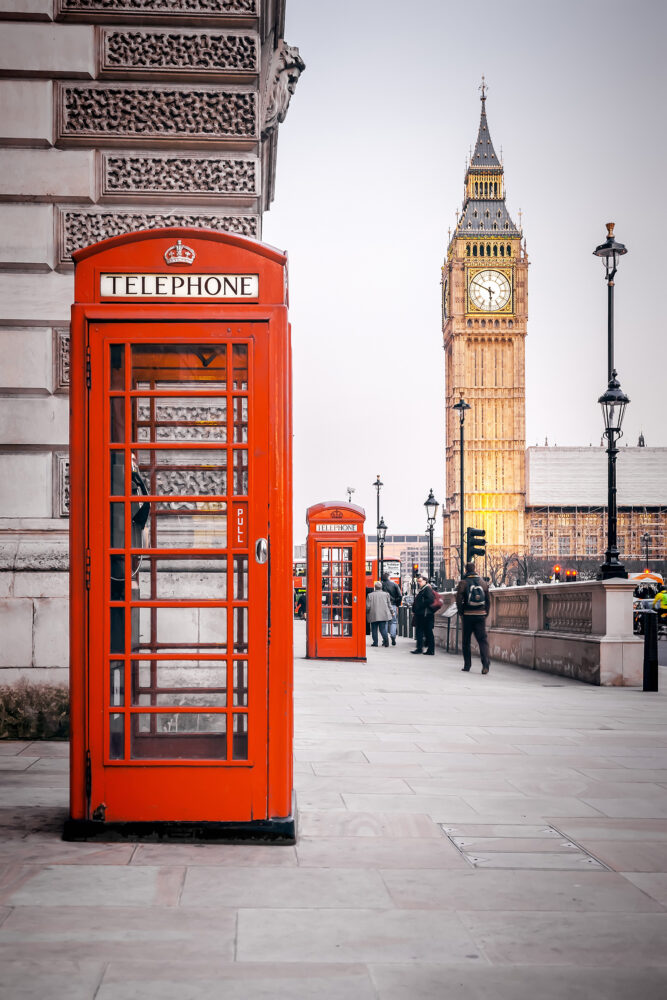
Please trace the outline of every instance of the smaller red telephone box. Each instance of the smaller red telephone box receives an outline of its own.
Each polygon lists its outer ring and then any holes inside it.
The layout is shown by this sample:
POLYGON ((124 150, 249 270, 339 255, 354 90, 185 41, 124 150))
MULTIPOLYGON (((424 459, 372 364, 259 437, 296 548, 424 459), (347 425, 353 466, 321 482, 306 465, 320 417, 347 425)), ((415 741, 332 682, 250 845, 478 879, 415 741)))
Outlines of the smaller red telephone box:
POLYGON ((306 516, 308 528, 307 545, 307 658, 366 660, 365 597, 365 511, 358 506, 344 503, 323 502, 308 508, 306 516))

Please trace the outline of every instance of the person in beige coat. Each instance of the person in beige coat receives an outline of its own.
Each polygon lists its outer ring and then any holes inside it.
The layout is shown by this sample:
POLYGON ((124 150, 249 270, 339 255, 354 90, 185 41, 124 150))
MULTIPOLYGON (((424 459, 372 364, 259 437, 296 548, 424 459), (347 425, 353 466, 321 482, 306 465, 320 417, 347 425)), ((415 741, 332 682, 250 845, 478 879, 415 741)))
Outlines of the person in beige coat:
POLYGON ((378 647, 378 627, 382 638, 382 643, 385 647, 389 645, 388 632, 388 623, 392 618, 392 608, 388 593, 382 590, 382 585, 380 581, 375 581, 373 592, 368 594, 366 602, 367 617, 371 625, 372 646, 378 647))

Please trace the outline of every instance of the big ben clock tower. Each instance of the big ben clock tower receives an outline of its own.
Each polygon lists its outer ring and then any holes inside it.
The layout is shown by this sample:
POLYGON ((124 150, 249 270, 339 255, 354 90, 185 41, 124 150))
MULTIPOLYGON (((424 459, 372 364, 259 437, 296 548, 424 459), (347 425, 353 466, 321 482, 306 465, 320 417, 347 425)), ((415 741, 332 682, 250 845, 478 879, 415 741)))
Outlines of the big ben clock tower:
POLYGON ((466 172, 464 201, 442 270, 442 306, 446 375, 446 501, 443 514, 445 575, 458 578, 461 503, 460 480, 459 412, 452 407, 463 397, 470 406, 464 422, 464 525, 485 528, 489 557, 524 551, 525 485, 525 338, 527 330, 527 279, 528 261, 520 229, 514 224, 506 208, 503 169, 492 144, 486 116, 486 87, 482 82, 480 132, 466 172))

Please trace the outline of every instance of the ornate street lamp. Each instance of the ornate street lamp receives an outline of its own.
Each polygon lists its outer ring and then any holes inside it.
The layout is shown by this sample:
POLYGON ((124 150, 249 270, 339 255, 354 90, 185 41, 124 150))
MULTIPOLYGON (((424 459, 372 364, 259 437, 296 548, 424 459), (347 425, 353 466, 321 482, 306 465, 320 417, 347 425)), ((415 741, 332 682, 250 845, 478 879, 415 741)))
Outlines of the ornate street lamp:
POLYGON ((462 578, 465 571, 464 557, 464 430, 465 412, 471 408, 464 400, 462 391, 461 390, 459 403, 453 405, 453 409, 459 411, 460 429, 460 574, 462 578))
POLYGON ((384 521, 383 516, 378 523, 377 534, 379 548, 378 561, 378 575, 380 580, 382 580, 384 555, 384 543, 387 530, 387 526, 384 521))
POLYGON ((606 579, 617 577, 627 578, 627 572, 619 560, 619 554, 617 546, 617 506, 616 473, 617 440, 622 436, 622 423, 626 407, 630 400, 622 390, 617 379, 617 374, 614 369, 606 391, 598 400, 602 408, 605 427, 604 433, 608 441, 607 453, 608 457, 608 541, 605 562, 600 568, 600 579, 606 579))
POLYGON ((610 382, 614 368, 614 278, 616 274, 619 257, 627 253, 627 247, 614 239, 614 231, 615 223, 611 222, 606 224, 607 228, 607 240, 596 248, 592 253, 602 259, 605 269, 605 275, 608 286, 608 372, 607 377, 610 382))
POLYGON ((427 531, 429 535, 428 566, 429 564, 429 582, 432 582, 434 577, 434 543, 433 539, 434 529, 439 503, 434 496, 432 488, 431 487, 428 498, 424 503, 427 515, 427 531))
POLYGON ((649 569, 649 563, 650 541, 650 536, 648 532, 647 532, 642 535, 642 541, 644 545, 645 549, 645 565, 647 572, 649 569))
POLYGON ((377 503, 376 524, 376 557, 379 571, 380 561, 380 540, 379 536, 380 514, 380 490, 384 484, 382 482, 378 473, 375 482, 371 484, 376 488, 377 503))

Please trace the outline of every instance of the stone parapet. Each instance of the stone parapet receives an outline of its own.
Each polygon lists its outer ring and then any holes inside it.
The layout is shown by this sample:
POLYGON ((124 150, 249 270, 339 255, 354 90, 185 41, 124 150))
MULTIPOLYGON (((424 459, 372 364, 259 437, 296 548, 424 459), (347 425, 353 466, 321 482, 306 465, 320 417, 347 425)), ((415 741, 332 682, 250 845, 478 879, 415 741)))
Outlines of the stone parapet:
MULTIPOLYGON (((643 641, 634 636, 632 626, 632 605, 633 581, 616 579, 610 580, 491 589, 491 607, 487 622, 490 649, 492 658, 552 674, 570 677, 589 683, 605 686, 641 686, 643 670, 643 641)), ((454 594, 446 594, 443 608, 436 617, 436 642, 443 647, 446 641, 446 620, 443 613, 454 601, 454 594)))

